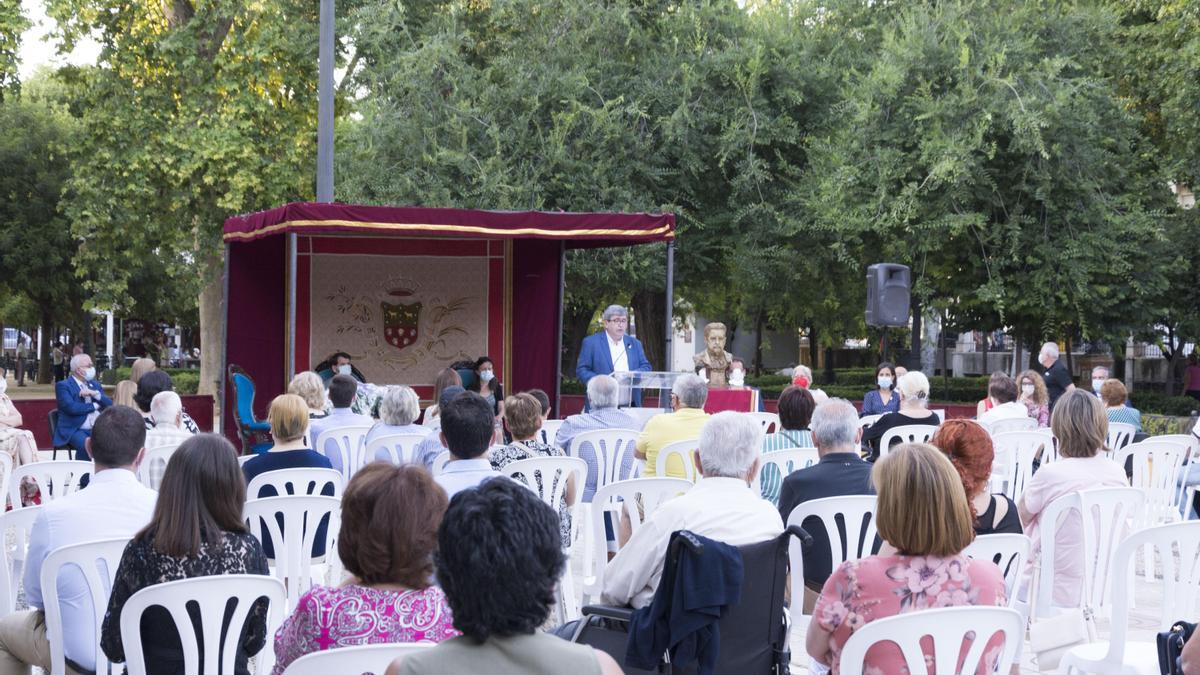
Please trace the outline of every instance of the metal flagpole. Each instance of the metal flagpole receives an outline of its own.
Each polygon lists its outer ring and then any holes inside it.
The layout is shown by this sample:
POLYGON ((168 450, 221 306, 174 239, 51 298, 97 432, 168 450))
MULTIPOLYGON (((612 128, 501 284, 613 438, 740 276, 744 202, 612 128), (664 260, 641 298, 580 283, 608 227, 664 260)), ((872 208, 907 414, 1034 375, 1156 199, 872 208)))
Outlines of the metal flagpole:
POLYGON ((668 241, 666 255, 666 313, 665 336, 665 363, 663 367, 663 371, 673 371, 673 304, 674 270, 674 241, 668 241))

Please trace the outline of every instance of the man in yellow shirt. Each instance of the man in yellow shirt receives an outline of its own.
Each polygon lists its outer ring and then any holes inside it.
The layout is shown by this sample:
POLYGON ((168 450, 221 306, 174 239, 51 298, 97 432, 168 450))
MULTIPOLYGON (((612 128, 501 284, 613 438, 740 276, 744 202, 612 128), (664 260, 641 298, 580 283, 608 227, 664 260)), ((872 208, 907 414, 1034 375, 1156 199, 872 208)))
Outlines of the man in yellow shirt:
MULTIPOLYGON (((647 462, 642 474, 646 477, 656 477, 658 454, 663 447, 673 442, 698 439, 702 428, 710 416, 703 409, 708 393, 708 384, 698 375, 688 374, 680 377, 675 381, 670 395, 673 412, 654 416, 647 423, 636 441, 635 456, 647 462)), ((683 465, 678 458, 673 457, 668 460, 666 476, 680 478, 685 477, 683 465)))

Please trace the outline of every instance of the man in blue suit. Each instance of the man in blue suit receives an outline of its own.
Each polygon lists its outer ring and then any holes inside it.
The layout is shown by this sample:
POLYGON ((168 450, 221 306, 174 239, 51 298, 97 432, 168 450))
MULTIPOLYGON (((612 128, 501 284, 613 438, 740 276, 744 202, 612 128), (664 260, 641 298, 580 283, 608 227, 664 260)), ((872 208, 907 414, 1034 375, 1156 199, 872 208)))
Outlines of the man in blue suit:
MULTIPOLYGON (((620 305, 611 305, 603 311, 604 331, 588 336, 583 340, 576 370, 577 377, 585 387, 590 379, 597 375, 611 375, 615 373, 640 371, 648 372, 654 369, 645 356, 642 346, 636 338, 626 335, 628 324, 628 311, 620 305)), ((641 390, 633 390, 632 395, 632 405, 641 406, 641 390)))
POLYGON ((75 459, 85 461, 90 460, 85 443, 91 434, 92 426, 101 411, 113 405, 112 400, 105 394, 101 385, 95 380, 96 372, 91 359, 87 354, 76 354, 70 360, 70 375, 55 385, 57 407, 59 414, 53 441, 55 447, 69 445, 76 450, 75 459))

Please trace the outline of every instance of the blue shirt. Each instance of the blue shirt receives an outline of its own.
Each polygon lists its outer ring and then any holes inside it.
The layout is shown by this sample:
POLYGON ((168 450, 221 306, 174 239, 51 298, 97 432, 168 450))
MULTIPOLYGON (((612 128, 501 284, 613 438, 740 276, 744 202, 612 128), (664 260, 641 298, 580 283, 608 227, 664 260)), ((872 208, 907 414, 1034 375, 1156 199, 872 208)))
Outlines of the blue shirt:
POLYGON ((878 389, 867 391, 864 397, 861 415, 865 415, 884 414, 890 412, 898 412, 899 408, 899 396, 897 392, 892 390, 892 395, 886 406, 883 402, 878 389))
POLYGON ((482 456, 474 459, 453 459, 445 465, 440 475, 434 477, 435 481, 446 491, 448 498, 452 498, 458 492, 476 487, 488 479, 504 475, 494 470, 488 458, 482 456))

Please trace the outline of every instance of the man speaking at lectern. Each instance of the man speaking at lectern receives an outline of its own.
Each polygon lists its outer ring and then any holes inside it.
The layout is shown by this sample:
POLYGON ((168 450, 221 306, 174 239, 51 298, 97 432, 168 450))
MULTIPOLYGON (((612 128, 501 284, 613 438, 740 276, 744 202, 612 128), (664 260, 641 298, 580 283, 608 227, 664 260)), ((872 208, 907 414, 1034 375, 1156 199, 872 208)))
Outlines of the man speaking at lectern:
MULTIPOLYGON (((583 340, 577 364, 576 375, 585 387, 592 377, 603 374, 607 375, 635 371, 649 372, 654 369, 645 356, 642 346, 636 338, 626 335, 628 324, 628 311, 620 305, 611 305, 604 310, 602 317, 605 330, 587 337, 583 340)), ((641 406, 641 391, 636 389, 632 391, 632 405, 641 406)), ((624 390, 620 397, 622 402, 627 399, 624 390)))

